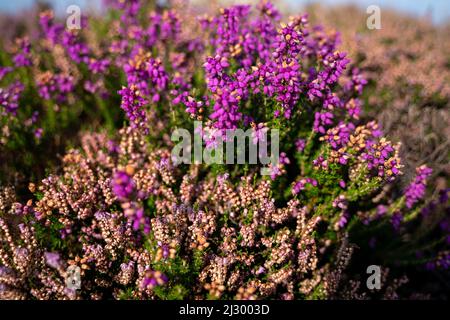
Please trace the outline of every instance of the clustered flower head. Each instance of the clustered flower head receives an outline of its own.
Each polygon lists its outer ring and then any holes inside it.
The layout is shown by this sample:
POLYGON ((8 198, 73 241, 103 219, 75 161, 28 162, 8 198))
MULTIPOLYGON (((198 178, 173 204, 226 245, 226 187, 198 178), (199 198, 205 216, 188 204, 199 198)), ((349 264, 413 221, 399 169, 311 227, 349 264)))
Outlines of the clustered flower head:
MULTIPOLYGON (((112 188, 115 195, 120 199, 130 199, 135 192, 136 192, 135 188, 135 184, 132 178, 127 172, 123 171, 117 171, 114 175, 112 188)), ((129 172, 132 172, 132 169, 128 169, 129 172)))
POLYGON ((423 198, 426 192, 426 183, 427 179, 432 173, 432 169, 427 167, 428 166, 424 165, 416 168, 416 176, 413 182, 406 188, 405 193, 406 201, 406 205, 408 208, 412 208, 414 204, 423 198))
POLYGON ((308 184, 314 187, 318 186, 317 185, 317 181, 315 179, 311 178, 303 178, 294 184, 293 189, 293 193, 296 194, 305 189, 306 185, 308 185, 308 184))
POLYGON ((24 88, 23 84, 17 81, 6 88, 0 88, 0 105, 2 108, 2 113, 16 114, 19 107, 19 102, 20 96, 24 88))
POLYGON ((145 109, 143 107, 147 102, 141 95, 140 91, 138 89, 134 84, 129 88, 124 86, 118 93, 122 96, 121 108, 125 111, 127 116, 129 119, 132 126, 137 128, 141 128, 146 130, 148 125, 147 120, 145 109))
POLYGON ((376 170, 378 175, 378 176, 382 177, 386 176, 390 177, 398 175, 400 172, 400 164, 396 157, 392 157, 392 155, 395 150, 385 138, 381 138, 379 143, 375 143, 369 140, 366 145, 367 147, 367 152, 364 152, 361 156, 363 160, 367 161, 367 165, 369 170, 376 170))
POLYGON ((54 99, 59 102, 63 102, 67 99, 67 95, 74 89, 73 78, 69 76, 62 74, 53 74, 50 70, 37 76, 36 80, 39 94, 44 100, 54 99))
POLYGON ((31 66, 32 62, 31 61, 31 46, 29 41, 28 38, 20 38, 22 39, 17 39, 18 52, 13 58, 14 63, 16 67, 22 67, 31 66))

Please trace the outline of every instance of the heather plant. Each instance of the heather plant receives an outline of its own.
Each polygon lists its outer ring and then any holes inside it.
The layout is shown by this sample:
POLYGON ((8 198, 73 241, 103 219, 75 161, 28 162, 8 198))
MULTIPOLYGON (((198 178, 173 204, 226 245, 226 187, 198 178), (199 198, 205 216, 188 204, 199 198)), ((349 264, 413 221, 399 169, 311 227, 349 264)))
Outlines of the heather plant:
POLYGON ((170 7, 137 1, 106 1, 109 7, 104 16, 83 17, 81 30, 70 30, 49 11, 40 13, 38 35, 19 38, 9 54, 1 53, 2 159, 0 194, 0 298, 7 299, 299 299, 436 298, 446 296, 443 278, 448 277, 449 255, 448 189, 435 187, 431 169, 425 163, 417 167, 415 176, 403 188, 398 181, 405 168, 400 156, 401 144, 389 141, 376 121, 363 121, 363 91, 368 82, 345 52, 339 51, 339 37, 309 23, 307 14, 285 20, 271 3, 263 1, 256 6, 236 5, 192 18, 199 8, 175 3, 170 7), (252 133, 245 146, 259 143, 268 129, 278 129, 280 154, 276 163, 179 163, 172 152, 176 144, 170 136, 179 127, 203 137, 202 152, 220 155, 229 130, 250 129, 252 133), (380 265, 382 288, 375 290, 366 287, 366 268, 372 265, 380 265), (79 290, 66 285, 69 266, 79 268, 81 283, 79 290), (193 126, 198 120, 204 124, 200 132, 193 126), (260 169, 267 169, 270 175, 262 175, 260 169))
POLYGON ((434 169, 433 175, 448 179, 449 169, 448 163, 449 135, 450 68, 449 59, 450 54, 448 24, 435 25, 426 18, 414 18, 382 8, 382 28, 378 30, 370 30, 364 27, 368 15, 362 10, 352 6, 329 7, 317 5, 307 7, 313 21, 320 21, 330 28, 338 29, 342 42, 342 46, 354 60, 359 70, 367 79, 368 83, 363 99, 365 112, 361 116, 365 118, 376 118, 389 136, 402 142, 402 158, 409 166, 406 173, 409 180, 414 173, 414 168, 425 162, 434 169), (349 14, 354 19, 346 19, 349 14))

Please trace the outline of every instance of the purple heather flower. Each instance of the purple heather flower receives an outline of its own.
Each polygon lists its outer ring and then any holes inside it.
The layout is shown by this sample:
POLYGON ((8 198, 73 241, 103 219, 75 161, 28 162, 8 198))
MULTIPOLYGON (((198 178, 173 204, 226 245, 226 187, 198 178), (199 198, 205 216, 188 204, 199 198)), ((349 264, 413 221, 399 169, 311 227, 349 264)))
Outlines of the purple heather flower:
POLYGON ((361 112, 362 104, 360 99, 356 98, 352 98, 345 104, 345 108, 350 116, 355 119, 359 119, 359 116, 361 112))
POLYGON ((202 24, 207 28, 215 27, 217 36, 211 40, 212 44, 216 46, 216 53, 220 55, 229 55, 233 53, 234 48, 243 46, 245 39, 243 39, 241 35, 247 31, 245 24, 241 23, 241 22, 246 20, 250 12, 250 6, 246 5, 236 5, 228 8, 224 8, 219 16, 215 17, 209 26, 205 23, 202 24))
POLYGON ((148 97, 153 102, 158 102, 161 98, 161 93, 167 89, 169 82, 169 77, 165 70, 161 60, 151 58, 149 53, 144 52, 142 48, 138 47, 134 51, 128 63, 123 67, 127 77, 128 86, 135 86, 141 93, 144 97, 148 97))
POLYGON ((285 152, 281 152, 277 164, 273 165, 270 166, 270 176, 272 180, 274 180, 279 176, 280 176, 285 173, 284 166, 290 163, 290 161, 285 152))
POLYGON ((148 129, 147 118, 144 106, 147 102, 141 95, 138 89, 133 85, 129 88, 124 86, 118 93, 122 96, 121 107, 125 112, 133 128, 143 128, 146 133, 148 129))
POLYGON ((388 211, 387 207, 384 205, 378 205, 376 209, 376 214, 377 218, 380 218, 385 215, 388 211))
POLYGON ((426 190, 426 181, 428 177, 432 174, 432 169, 424 165, 416 168, 416 176, 413 182, 406 188, 405 192, 406 204, 407 208, 411 208, 420 200, 424 197, 426 190))
POLYGON ((339 195, 338 197, 333 200, 332 205, 333 207, 343 209, 343 210, 347 209, 348 205, 348 202, 345 196, 346 195, 339 195))
POLYGON ((328 162, 321 154, 318 158, 313 160, 313 165, 315 169, 327 169, 328 167, 328 162))
POLYGON ((12 71, 13 71, 13 68, 11 67, 4 67, 0 66, 0 81, 8 74, 12 71))
POLYGON ((294 185, 292 190, 293 194, 297 194, 301 191, 305 189, 307 184, 314 186, 312 187, 316 187, 317 186, 317 182, 315 179, 307 177, 308 178, 303 178, 296 182, 294 185))
POLYGON ((298 19, 283 26, 273 46, 275 50, 271 55, 271 61, 266 64, 261 65, 255 74, 255 78, 259 78, 263 87, 263 92, 269 96, 275 96, 276 100, 280 103, 283 108, 283 114, 286 119, 290 119, 294 106, 298 103, 300 93, 302 88, 300 71, 301 67, 298 59, 297 59, 303 48, 303 35, 301 31, 301 20, 298 19))
POLYGON ((266 269, 262 266, 260 266, 256 272, 257 276, 258 275, 262 274, 266 272, 266 269))
MULTIPOLYGON (((198 101, 190 96, 189 95, 185 98, 183 99, 183 103, 186 107, 186 112, 190 113, 192 115, 196 115, 199 111, 201 114, 201 108, 204 104, 204 102, 200 101, 198 101)), ((206 97, 205 100, 207 99, 206 97)))
POLYGON ((145 274, 145 277, 142 282, 142 287, 148 289, 152 289, 157 286, 161 286, 167 283, 168 279, 166 275, 159 271, 147 270, 145 274))
POLYGON ((143 208, 139 208, 135 210, 135 214, 133 218, 133 228, 135 231, 140 229, 141 224, 146 224, 141 222, 145 222, 144 213, 144 212, 143 208))
POLYGON ((350 60, 346 58, 346 53, 342 52, 334 52, 323 59, 323 63, 325 67, 324 71, 319 72, 319 77, 328 84, 332 84, 336 83, 340 76, 342 74, 350 60))
POLYGON ((83 62, 87 64, 89 63, 89 49, 87 45, 80 40, 76 31, 70 30, 66 30, 68 31, 64 31, 62 38, 62 44, 67 51, 68 55, 74 62, 79 63, 83 62))
POLYGON ((113 140, 108 140, 107 144, 107 148, 109 152, 113 154, 117 154, 119 151, 119 145, 113 140))
POLYGON ((425 266, 426 270, 436 270, 434 269, 448 270, 450 267, 450 253, 447 251, 442 251, 444 252, 439 252, 437 256, 432 260, 427 262, 425 266))
POLYGON ((141 0, 129 0, 125 1, 119 0, 104 0, 106 6, 122 11, 121 12, 120 20, 122 24, 120 32, 124 35, 126 35, 127 28, 130 26, 134 26, 138 23, 137 16, 141 7, 141 0))
POLYGON ((355 127, 352 122, 347 123, 343 123, 341 122, 338 126, 327 132, 328 138, 327 140, 333 149, 337 150, 347 144, 349 141, 350 136, 353 132, 355 128, 355 127))
POLYGON ((115 195, 121 200, 129 200, 136 191, 136 188, 135 183, 133 179, 127 172, 123 171, 117 171, 114 175, 112 184, 112 188, 115 195))
POLYGON ((214 126, 218 129, 236 129, 238 122, 242 119, 242 115, 239 111, 239 102, 247 97, 248 93, 247 84, 251 76, 242 69, 236 71, 236 80, 227 75, 225 71, 229 64, 227 58, 217 55, 214 57, 208 57, 204 66, 206 73, 206 79, 209 90, 216 95, 212 113, 210 114, 210 118, 215 121, 214 126))
POLYGON ((335 230, 338 230, 344 228, 348 222, 349 218, 350 215, 349 215, 348 211, 344 210, 339 217, 339 218, 335 225, 335 230))
POLYGON ((44 132, 43 128, 36 128, 34 131, 34 135, 37 139, 41 139, 43 134, 43 130, 44 132))
POLYGON ((327 106, 329 105, 338 106, 339 102, 336 101, 337 97, 330 93, 330 86, 336 83, 342 74, 350 60, 346 58, 346 54, 341 52, 334 51, 323 55, 322 62, 324 66, 323 70, 318 71, 314 69, 310 69, 310 82, 308 85, 308 90, 307 94, 310 100, 313 101, 318 98, 320 99, 325 97, 325 100, 332 100, 323 104, 327 106))
POLYGON ((151 59, 148 63, 147 70, 149 76, 148 77, 150 81, 151 86, 150 91, 151 98, 153 102, 159 102, 161 93, 167 88, 169 81, 169 77, 164 68, 160 59, 151 59))
POLYGON ((259 141, 266 141, 267 139, 267 131, 270 129, 266 127, 265 123, 259 123, 253 127, 252 134, 252 140, 253 144, 258 144, 259 141))
POLYGON ((53 20, 54 16, 52 11, 46 11, 42 13, 41 12, 39 22, 42 29, 45 35, 46 39, 48 39, 52 45, 54 45, 60 42, 60 39, 62 34, 64 30, 64 26, 61 24, 56 24, 53 20))
POLYGON ((67 94, 73 91, 74 87, 74 79, 72 76, 61 74, 53 74, 50 72, 45 72, 37 78, 38 93, 43 99, 48 100, 55 99, 59 103, 65 102, 67 99, 67 94))
POLYGON ((162 258, 165 259, 167 259, 169 257, 170 253, 170 246, 166 244, 162 244, 161 242, 158 242, 158 246, 161 250, 162 254, 162 258))
POLYGON ((325 111, 327 112, 316 112, 315 114, 315 118, 313 126, 314 131, 317 132, 324 134, 326 133, 326 129, 324 128, 328 127, 333 124, 333 120, 334 116, 331 112, 325 111))
POLYGON ((86 80, 83 85, 84 89, 88 92, 94 94, 101 90, 103 83, 100 81, 93 82, 89 80, 86 80))
POLYGON ((377 176, 391 180, 400 174, 400 170, 401 166, 397 157, 395 157, 394 148, 385 138, 381 138, 378 143, 372 140, 368 140, 366 143, 364 152, 361 155, 362 160, 366 161, 367 167, 370 171, 374 171, 377 176))
POLYGON ((391 222, 394 229, 394 230, 398 231, 402 222, 404 217, 403 216, 399 211, 395 211, 391 218, 391 222))
POLYGON ((110 63, 109 59, 97 59, 91 58, 88 62, 88 67, 91 72, 95 74, 101 74, 105 72, 108 68, 110 64, 110 63))
POLYGON ((364 87, 368 82, 367 81, 362 75, 359 68, 353 68, 351 71, 351 78, 344 85, 344 90, 348 92, 352 92, 352 91, 360 95, 361 95, 364 87))
POLYGON ((331 92, 330 88, 329 90, 328 88, 327 91, 325 95, 324 94, 323 104, 323 108, 331 111, 335 109, 336 108, 341 108, 343 104, 343 103, 336 93, 331 92))
POLYGON ((18 48, 19 52, 13 57, 13 61, 16 67, 22 67, 31 66, 31 46, 29 42, 28 38, 17 39, 18 48))
POLYGON ((18 81, 17 81, 6 88, 0 88, 0 112, 4 114, 4 113, 8 113, 14 115, 16 114, 19 106, 19 101, 20 95, 24 89, 24 87, 22 83, 18 81))
POLYGON ((44 255, 46 260, 47 265, 48 265, 53 268, 58 269, 61 267, 61 259, 59 253, 47 252, 46 251, 44 255))
POLYGON ((166 40, 171 39, 176 40, 178 37, 181 31, 181 23, 179 19, 179 18, 174 10, 167 10, 165 11, 164 11, 161 17, 160 28, 160 39, 162 40, 166 40))
POLYGON ((296 140, 295 144, 297 152, 303 152, 304 149, 306 145, 306 143, 305 139, 299 139, 297 140, 296 140))
POLYGON ((147 234, 150 232, 150 222, 149 218, 144 216, 144 210, 141 205, 134 200, 140 198, 140 192, 137 191, 135 182, 131 176, 127 171, 116 171, 113 177, 112 184, 112 188, 113 192, 122 203, 122 207, 124 210, 124 214, 128 219, 132 227, 135 231, 139 230, 142 225, 144 228, 144 233, 147 234))

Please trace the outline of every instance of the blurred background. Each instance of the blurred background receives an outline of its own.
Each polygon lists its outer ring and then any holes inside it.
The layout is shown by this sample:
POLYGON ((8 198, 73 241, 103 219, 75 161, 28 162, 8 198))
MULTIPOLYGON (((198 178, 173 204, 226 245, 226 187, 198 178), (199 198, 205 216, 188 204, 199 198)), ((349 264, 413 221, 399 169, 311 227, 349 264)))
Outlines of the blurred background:
MULTIPOLYGON (((392 9, 418 17, 429 17, 435 24, 445 23, 449 21, 450 17, 450 1, 446 0, 398 0, 394 1, 390 0, 276 0, 275 2, 287 7, 291 10, 300 10, 312 4, 320 4, 328 6, 348 5, 350 4, 355 5, 364 9, 371 5, 377 5, 382 9, 392 9)), ((39 2, 48 3, 52 5, 56 12, 60 13, 64 13, 67 7, 72 4, 77 5, 84 9, 100 10, 102 4, 102 0, 17 0, 13 1, 0 1, 0 12, 7 13, 14 13, 32 7, 34 3, 39 2)), ((235 3, 243 2, 247 3, 256 1, 222 1, 220 2, 235 3)))

